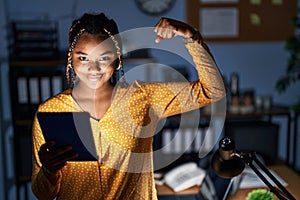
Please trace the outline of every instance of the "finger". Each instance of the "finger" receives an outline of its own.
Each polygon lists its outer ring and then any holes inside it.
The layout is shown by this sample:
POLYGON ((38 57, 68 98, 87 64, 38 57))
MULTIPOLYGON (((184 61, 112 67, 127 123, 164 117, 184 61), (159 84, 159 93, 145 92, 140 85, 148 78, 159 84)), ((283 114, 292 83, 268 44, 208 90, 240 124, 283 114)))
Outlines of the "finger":
POLYGON ((164 19, 160 19, 158 23, 156 24, 154 28, 154 32, 156 32, 157 34, 159 27, 163 26, 161 25, 163 20, 164 19))
POLYGON ((55 141, 50 141, 45 143, 40 147, 40 151, 44 152, 48 151, 50 147, 54 146, 56 143, 55 141))
POLYGON ((78 157, 78 153, 74 152, 66 154, 65 154, 60 157, 58 162, 56 163, 65 163, 72 160, 73 159, 77 157, 78 157))
POLYGON ((155 40, 155 43, 159 43, 162 39, 163 41, 163 37, 159 36, 157 36, 155 40))
POLYGON ((77 157, 78 157, 78 153, 72 152, 71 154, 69 151, 69 154, 65 154, 61 156, 58 162, 54 163, 53 164, 50 168, 50 169, 54 171, 58 171, 62 169, 63 167, 67 165, 68 161, 69 161, 77 157))
POLYGON ((50 150, 52 151, 48 151, 49 153, 48 152, 49 157, 53 158, 48 160, 51 161, 53 159, 59 158, 61 156, 65 154, 67 154, 71 152, 72 152, 72 146, 70 145, 65 145, 67 146, 63 146, 50 150))
POLYGON ((54 149, 49 150, 49 149, 46 151, 40 151, 39 154, 40 159, 42 163, 43 164, 49 166, 47 165, 51 165, 51 163, 56 162, 58 157, 60 157, 60 155, 62 155, 72 150, 72 146, 68 145, 68 146, 59 147, 54 149))
POLYGON ((54 172, 56 172, 60 170, 67 165, 67 164, 66 160, 65 162, 59 163, 51 167, 51 169, 49 169, 49 171, 54 172))
POLYGON ((68 161, 72 160, 72 159, 77 157, 79 155, 77 154, 74 154, 70 155, 66 157, 62 158, 56 162, 55 162, 50 165, 46 167, 49 168, 50 171, 56 171, 60 170, 65 166, 66 166, 68 161))
POLYGON ((70 152, 67 152, 51 159, 52 160, 48 160, 48 162, 44 164, 45 167, 51 171, 55 171, 59 170, 66 165, 67 161, 69 161, 77 157, 78 157, 78 153, 68 151, 70 152))
POLYGON ((61 169, 67 165, 67 162, 60 162, 62 163, 57 163, 53 165, 48 165, 50 166, 43 165, 44 168, 47 169, 47 172, 55 174, 56 173, 61 170, 63 170, 61 169))
POLYGON ((73 151, 70 151, 66 152, 55 157, 54 157, 52 161, 53 163, 64 162, 72 160, 74 158, 78 157, 78 153, 73 151))

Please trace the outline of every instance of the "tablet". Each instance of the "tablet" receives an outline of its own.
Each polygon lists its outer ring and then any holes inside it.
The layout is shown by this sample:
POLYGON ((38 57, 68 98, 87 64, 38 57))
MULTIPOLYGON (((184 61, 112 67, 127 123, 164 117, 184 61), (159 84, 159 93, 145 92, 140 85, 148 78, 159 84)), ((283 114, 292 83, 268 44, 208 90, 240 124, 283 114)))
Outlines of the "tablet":
POLYGON ((60 146, 67 145, 71 145, 73 151, 78 153, 78 157, 77 157, 70 161, 97 161, 98 157, 94 140, 91 127, 90 121, 90 117, 89 113, 85 112, 38 112, 37 116, 42 132, 46 141, 54 140, 56 143, 53 148, 60 146))

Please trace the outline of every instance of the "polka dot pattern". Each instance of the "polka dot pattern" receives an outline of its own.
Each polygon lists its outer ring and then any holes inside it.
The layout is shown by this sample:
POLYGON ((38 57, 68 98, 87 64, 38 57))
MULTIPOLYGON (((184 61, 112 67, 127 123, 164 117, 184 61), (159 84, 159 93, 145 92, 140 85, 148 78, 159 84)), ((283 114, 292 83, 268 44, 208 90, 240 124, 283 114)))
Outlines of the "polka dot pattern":
MULTIPOLYGON (((99 156, 98 162, 69 162, 61 171, 60 176, 56 184, 52 185, 48 180, 41 169, 41 164, 38 155, 39 148, 45 141, 37 118, 34 119, 33 128, 33 165, 32 190, 39 199, 66 199, 70 200, 75 199, 125 199, 135 200, 144 199, 146 200, 157 199, 153 174, 152 153, 152 147, 153 135, 158 121, 163 118, 198 108, 207 104, 224 96, 223 84, 216 75, 218 70, 215 64, 201 45, 195 42, 186 45, 190 53, 194 59, 200 80, 189 83, 145 83, 137 81, 126 87, 117 87, 116 92, 111 105, 104 117, 99 121, 92 118, 90 120, 94 138, 99 156)), ((83 111, 71 95, 71 90, 67 90, 49 99, 40 105, 38 112, 81 112, 83 111)))

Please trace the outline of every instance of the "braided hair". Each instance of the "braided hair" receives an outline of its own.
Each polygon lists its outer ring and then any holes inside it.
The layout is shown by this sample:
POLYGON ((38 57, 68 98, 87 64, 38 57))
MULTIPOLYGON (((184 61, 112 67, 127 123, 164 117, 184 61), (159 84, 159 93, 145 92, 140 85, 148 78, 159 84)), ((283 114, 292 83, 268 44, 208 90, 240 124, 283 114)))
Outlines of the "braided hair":
POLYGON ((97 35, 102 34, 100 35, 105 35, 112 40, 115 46, 118 55, 117 66, 111 81, 114 85, 118 79, 118 70, 121 70, 122 78, 124 77, 124 73, 122 64, 121 47, 121 40, 118 34, 119 32, 118 27, 116 23, 113 19, 109 19, 104 13, 96 14, 90 14, 86 13, 81 17, 73 21, 72 25, 69 31, 69 43, 68 60, 66 70, 66 74, 67 84, 68 88, 74 87, 76 76, 72 62, 72 53, 81 35, 86 32, 87 33, 97 35))

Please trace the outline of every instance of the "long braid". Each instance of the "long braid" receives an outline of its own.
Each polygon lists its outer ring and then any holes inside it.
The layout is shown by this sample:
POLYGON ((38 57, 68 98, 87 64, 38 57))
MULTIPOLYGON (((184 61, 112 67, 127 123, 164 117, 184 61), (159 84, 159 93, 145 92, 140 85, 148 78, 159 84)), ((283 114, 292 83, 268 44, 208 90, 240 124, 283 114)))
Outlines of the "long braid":
POLYGON ((69 48, 68 53, 68 60, 66 72, 66 76, 68 88, 74 87, 76 78, 76 76, 72 63, 72 55, 71 55, 77 43, 79 38, 83 33, 85 30, 86 29, 81 29, 77 34, 74 39, 69 48), (71 73, 71 78, 70 76, 71 73))
POLYGON ((119 45, 119 43, 111 33, 112 32, 108 31, 105 27, 104 30, 107 33, 114 43, 115 47, 117 51, 117 55, 119 60, 119 64, 116 69, 117 70, 121 70, 121 74, 123 79, 124 79, 124 73, 122 60, 122 56, 121 49, 119 45))

